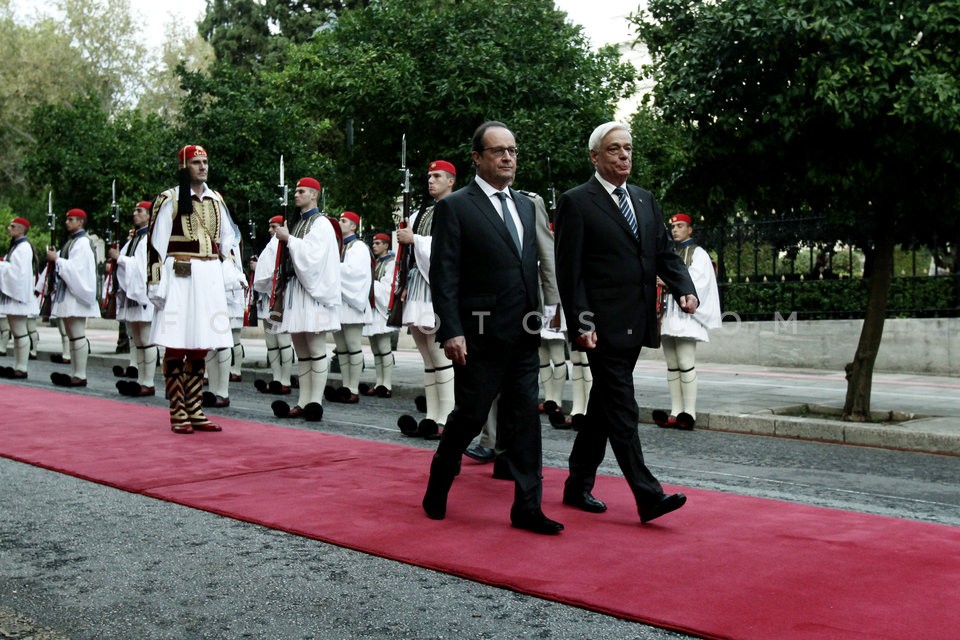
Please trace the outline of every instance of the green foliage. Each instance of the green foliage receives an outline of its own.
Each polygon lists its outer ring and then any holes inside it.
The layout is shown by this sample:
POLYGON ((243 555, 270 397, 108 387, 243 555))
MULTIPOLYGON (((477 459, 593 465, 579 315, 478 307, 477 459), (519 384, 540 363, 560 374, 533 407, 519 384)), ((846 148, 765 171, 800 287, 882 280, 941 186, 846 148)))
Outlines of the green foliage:
MULTIPOLYGON (((843 278, 828 280, 778 280, 766 282, 734 282, 720 283, 722 306, 727 320, 772 320, 778 312, 785 319, 795 312, 798 319, 810 320, 864 317, 868 299, 868 281, 861 278, 843 278)), ((894 278, 891 284, 887 313, 888 317, 955 317, 960 314, 959 281, 957 276, 911 277, 894 278)))
MULTIPOLYGON (((335 174, 326 177, 338 202, 360 211, 379 225, 387 225, 399 190, 400 138, 407 133, 408 163, 415 177, 422 176, 429 161, 444 157, 457 165, 460 185, 470 178, 469 140, 476 126, 488 119, 502 120, 515 132, 521 151, 516 186, 545 193, 549 185, 547 160, 550 156, 553 182, 562 190, 583 181, 589 173, 585 140, 596 125, 612 118, 616 101, 634 90, 635 70, 621 63, 613 48, 591 53, 579 28, 566 23, 551 1, 467 0, 448 2, 425 0, 383 0, 360 10, 344 12, 334 26, 293 50, 277 83, 290 89, 288 98, 303 108, 306 119, 332 121, 343 133, 341 145, 329 150, 337 157, 335 174)), ((414 183, 419 192, 423 179, 414 183)))
POLYGON ((219 62, 250 70, 261 68, 275 68, 282 65, 286 50, 290 44, 306 41, 319 29, 344 11, 366 6, 370 0, 208 0, 206 13, 199 24, 200 32, 213 47, 219 62))
POLYGON ((329 162, 321 152, 331 134, 329 123, 321 119, 312 120, 307 117, 285 87, 274 85, 242 69, 217 62, 209 73, 184 73, 184 84, 189 93, 183 104, 184 129, 180 133, 181 142, 170 149, 171 157, 182 144, 203 144, 210 155, 210 185, 222 193, 238 224, 246 219, 249 201, 255 221, 262 227, 270 217, 279 213, 279 157, 284 155, 287 184, 291 187, 289 205, 293 208, 292 185, 301 176, 312 175, 324 183, 324 177, 330 174, 329 162))
MULTIPOLYGON (((898 234, 905 233, 919 211, 951 211, 960 203, 960 87, 960 33, 956 0, 860 3, 847 0, 724 0, 708 3, 691 0, 649 0, 647 11, 634 18, 640 38, 648 47, 654 61, 647 71, 656 80, 655 101, 665 120, 690 131, 690 165, 684 173, 681 186, 709 205, 730 211, 736 202, 772 218, 786 211, 814 211, 831 217, 836 237, 869 248, 881 227, 895 226, 898 234)), ((956 216, 939 216, 924 233, 956 234, 956 216)))
POLYGON ((30 126, 36 138, 36 145, 24 164, 29 180, 30 193, 36 193, 26 217, 35 225, 45 226, 47 189, 53 189, 54 211, 60 217, 68 208, 79 207, 89 213, 88 229, 105 236, 109 226, 112 182, 116 180, 117 201, 124 213, 130 212, 137 201, 152 198, 163 189, 175 183, 177 146, 173 130, 157 116, 145 116, 134 110, 122 112, 110 117, 95 94, 85 94, 64 105, 48 104, 34 109, 30 126))

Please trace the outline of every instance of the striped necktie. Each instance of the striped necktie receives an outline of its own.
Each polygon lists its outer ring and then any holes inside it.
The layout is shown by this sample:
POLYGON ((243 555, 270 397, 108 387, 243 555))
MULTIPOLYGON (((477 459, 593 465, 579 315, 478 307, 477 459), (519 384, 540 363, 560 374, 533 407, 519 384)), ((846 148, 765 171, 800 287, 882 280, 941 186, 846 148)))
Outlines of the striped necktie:
POLYGON ((612 192, 619 197, 619 209, 626 219, 635 237, 639 238, 637 220, 627 201, 626 191, 621 187, 616 187, 612 192))

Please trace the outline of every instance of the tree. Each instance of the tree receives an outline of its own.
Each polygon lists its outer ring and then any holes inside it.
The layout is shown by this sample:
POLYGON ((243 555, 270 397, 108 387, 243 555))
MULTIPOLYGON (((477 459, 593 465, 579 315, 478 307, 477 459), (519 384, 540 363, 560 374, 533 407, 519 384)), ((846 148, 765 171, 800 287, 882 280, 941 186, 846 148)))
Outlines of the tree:
POLYGON ((0 5, 0 39, 4 47, 4 55, 0 57, 0 145, 4 150, 0 163, 0 173, 5 184, 2 195, 5 199, 23 197, 24 177, 19 164, 23 152, 35 141, 28 125, 32 108, 45 103, 60 103, 69 100, 75 93, 83 91, 93 81, 95 74, 90 64, 72 47, 70 38, 50 19, 41 19, 31 25, 23 25, 16 22, 8 0, 1 0, 0 5))
POLYGON ((215 57, 212 48, 200 35, 195 24, 185 26, 179 19, 175 18, 167 27, 167 34, 161 48, 160 63, 151 67, 148 71, 146 85, 137 102, 137 108, 143 112, 156 114, 168 122, 176 122, 180 115, 181 104, 187 94, 182 85, 180 68, 184 73, 205 72, 212 66, 215 57))
POLYGON ((200 33, 214 48, 218 61, 251 70, 261 67, 278 67, 282 62, 284 53, 290 44, 306 41, 319 29, 347 10, 366 6, 370 0, 208 0, 206 13, 199 25, 200 33))
MULTIPOLYGON (((101 99, 95 94, 80 94, 67 104, 46 104, 35 109, 30 123, 36 142, 24 160, 30 192, 46 194, 48 188, 54 191, 54 211, 59 215, 73 207, 83 208, 90 217, 87 227, 104 237, 109 229, 112 182, 116 180, 118 201, 122 211, 129 211, 137 201, 154 198, 162 189, 172 186, 176 178, 176 132, 156 115, 144 115, 133 109, 112 115, 103 108, 101 99)), ((33 216, 34 222, 40 222, 40 216, 33 216)))
POLYGON ((442 156, 456 163, 461 182, 469 178, 469 136, 486 119, 501 119, 515 131, 521 148, 517 186, 545 193, 549 186, 547 157, 557 185, 570 186, 582 181, 589 170, 585 140, 596 125, 612 118, 617 101, 634 90, 636 73, 632 66, 621 63, 613 46, 596 53, 590 51, 579 27, 569 24, 550 0, 530 0, 520 3, 507 0, 383 0, 362 9, 343 12, 334 25, 291 51, 276 84, 290 89, 289 98, 303 109, 307 118, 334 121, 342 135, 330 152, 337 158, 336 173, 331 178, 335 199, 366 214, 379 225, 388 225, 399 188, 400 138, 407 133, 409 166, 420 176, 429 161, 442 156))
POLYGON ((655 102, 666 120, 690 128, 690 163, 682 181, 723 207, 738 199, 750 210, 773 219, 789 210, 826 213, 838 235, 859 245, 866 253, 869 299, 861 335, 853 361, 847 366, 848 390, 843 416, 851 420, 869 420, 872 372, 882 336, 895 244, 917 230, 917 219, 930 220, 925 232, 957 237, 956 213, 960 198, 960 83, 960 33, 956 0, 864 3, 851 0, 744 0, 704 3, 692 0, 650 0, 647 11, 633 17, 641 41, 648 46, 653 62, 648 71, 656 79, 655 102))

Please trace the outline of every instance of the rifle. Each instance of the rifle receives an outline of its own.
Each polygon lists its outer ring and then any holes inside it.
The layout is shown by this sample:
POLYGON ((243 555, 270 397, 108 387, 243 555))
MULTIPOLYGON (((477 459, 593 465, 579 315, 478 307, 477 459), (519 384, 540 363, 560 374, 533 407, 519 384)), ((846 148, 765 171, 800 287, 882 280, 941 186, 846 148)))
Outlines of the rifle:
POLYGON ((256 305, 257 295, 253 288, 254 274, 254 270, 249 267, 250 260, 256 245, 256 228, 253 218, 251 204, 248 199, 248 213, 247 218, 249 230, 250 246, 250 256, 246 256, 246 263, 245 267, 249 270, 248 281, 248 285, 245 296, 246 300, 243 322, 243 326, 257 326, 258 322, 256 305))
POLYGON ((656 286, 656 301, 655 306, 657 322, 657 329, 654 338, 654 343, 651 348, 660 348, 661 344, 661 334, 663 318, 667 307, 669 291, 667 286, 660 282, 658 277, 658 282, 656 286))
MULTIPOLYGON (((42 296, 41 305, 40 316, 43 321, 49 321, 56 284, 56 269, 55 264, 48 261, 46 268, 46 280, 41 295, 42 296)), ((50 235, 50 244, 47 249, 57 250, 57 238, 56 219, 52 207, 52 190, 48 192, 48 212, 47 216, 50 235)))
MULTIPOLYGON (((116 319, 117 282, 116 277, 117 261, 109 258, 105 263, 105 273, 106 277, 104 285, 105 294, 101 304, 102 317, 108 319, 116 319)), ((116 201, 116 195, 115 191, 116 183, 114 179, 112 183, 111 218, 112 225, 108 230, 108 238, 107 247, 119 249, 119 206, 116 201)))
MULTIPOLYGON (((396 327, 402 327, 403 307, 406 290, 409 265, 409 251, 407 246, 398 242, 388 308, 387 326, 396 327)), ((406 162, 406 138, 405 133, 402 137, 401 150, 401 168, 402 205, 401 216, 397 222, 399 230, 408 227, 411 206, 410 172, 406 162)))
MULTIPOLYGON (((285 242, 280 242, 278 248, 272 283, 269 310, 269 321, 278 324, 282 322, 284 300, 287 278, 283 271, 287 255, 287 247, 285 242)), ((288 192, 285 177, 283 155, 280 156, 279 174, 280 204, 283 208, 285 223, 287 218, 288 192)))
POLYGON ((553 183, 551 165, 549 156, 547 156, 547 168, 550 199, 550 203, 548 213, 555 214, 557 205, 556 196, 556 190, 553 183))

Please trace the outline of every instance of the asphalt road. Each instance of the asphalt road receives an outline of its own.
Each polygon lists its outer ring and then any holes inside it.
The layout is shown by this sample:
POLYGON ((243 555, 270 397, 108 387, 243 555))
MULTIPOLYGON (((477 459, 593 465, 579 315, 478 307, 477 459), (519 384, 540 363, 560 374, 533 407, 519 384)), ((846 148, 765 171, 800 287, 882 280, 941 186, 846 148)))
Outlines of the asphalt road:
MULTIPOLYGON (((662 639, 686 636, 523 595, 86 482, 0 458, 0 638, 285 638, 350 639, 537 638, 662 639)), ((641 424, 641 437, 650 468, 665 483, 960 526, 960 458, 708 431, 680 432, 641 424)), ((401 437, 395 426, 397 416, 414 408, 409 397, 329 406, 325 418, 312 429, 433 449, 435 443, 401 437)), ((274 423, 268 397, 256 393, 249 382, 231 386, 232 406, 221 414, 274 423)), ((554 430, 544 420, 544 465, 564 467, 574 433, 554 430)), ((81 393, 116 399, 112 374, 102 366, 90 371, 91 386, 81 393)), ((25 385, 46 387, 52 364, 35 361, 25 385)), ((601 472, 618 475, 617 465, 609 453, 601 472)), ((559 518, 560 507, 545 505, 545 511, 559 518)), ((163 406, 163 397, 138 401, 163 406)), ((667 583, 651 589, 670 589, 667 583)))

